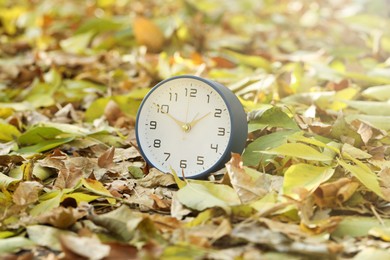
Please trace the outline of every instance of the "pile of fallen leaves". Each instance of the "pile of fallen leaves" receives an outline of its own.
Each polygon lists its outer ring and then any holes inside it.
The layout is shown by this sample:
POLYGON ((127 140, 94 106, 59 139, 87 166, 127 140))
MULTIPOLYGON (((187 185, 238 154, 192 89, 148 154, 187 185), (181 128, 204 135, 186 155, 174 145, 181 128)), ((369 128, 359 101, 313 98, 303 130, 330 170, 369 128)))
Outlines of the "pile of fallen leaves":
POLYGON ((180 259, 310 259, 315 257, 349 259, 390 259, 390 31, 389 9, 385 1, 317 1, 197 0, 165 1, 95 0, 82 2, 74 0, 42 1, 0 0, 0 255, 6 259, 180 259), (212 174, 208 180, 182 180, 173 173, 162 173, 146 165, 139 153, 135 139, 134 124, 138 106, 149 89, 163 79, 180 74, 192 74, 212 79, 227 86, 239 96, 248 114, 248 145, 242 155, 234 154, 224 169, 212 174))

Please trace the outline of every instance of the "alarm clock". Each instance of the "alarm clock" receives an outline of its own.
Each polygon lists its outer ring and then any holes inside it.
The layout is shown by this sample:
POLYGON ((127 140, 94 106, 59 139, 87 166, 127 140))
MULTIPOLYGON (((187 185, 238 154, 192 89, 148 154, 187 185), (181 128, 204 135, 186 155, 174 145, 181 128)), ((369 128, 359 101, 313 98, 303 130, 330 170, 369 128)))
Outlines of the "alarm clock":
POLYGON ((188 75, 184 75, 166 79, 152 88, 144 98, 138 110, 136 121, 136 138, 140 152, 147 163, 163 172, 168 173, 174 170, 185 178, 191 178, 198 179, 207 177, 209 174, 221 169, 230 158, 232 153, 242 153, 245 147, 248 130, 247 117, 242 105, 236 95, 226 87, 209 79, 188 75))

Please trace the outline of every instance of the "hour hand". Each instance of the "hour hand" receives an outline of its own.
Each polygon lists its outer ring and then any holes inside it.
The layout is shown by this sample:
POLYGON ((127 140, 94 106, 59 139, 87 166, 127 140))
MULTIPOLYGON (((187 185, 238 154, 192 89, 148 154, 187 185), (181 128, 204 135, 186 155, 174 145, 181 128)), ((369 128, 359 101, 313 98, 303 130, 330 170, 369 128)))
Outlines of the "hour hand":
POLYGON ((170 114, 169 113, 165 113, 165 115, 166 115, 172 119, 179 127, 183 128, 183 125, 187 124, 186 123, 179 120, 174 117, 170 114))
MULTIPOLYGON (((162 113, 166 115, 174 121, 184 132, 188 132, 190 129, 190 125, 184 122, 179 120, 167 112, 166 113, 162 113)), ((154 104, 157 108, 157 104, 153 103, 153 106, 154 104)))

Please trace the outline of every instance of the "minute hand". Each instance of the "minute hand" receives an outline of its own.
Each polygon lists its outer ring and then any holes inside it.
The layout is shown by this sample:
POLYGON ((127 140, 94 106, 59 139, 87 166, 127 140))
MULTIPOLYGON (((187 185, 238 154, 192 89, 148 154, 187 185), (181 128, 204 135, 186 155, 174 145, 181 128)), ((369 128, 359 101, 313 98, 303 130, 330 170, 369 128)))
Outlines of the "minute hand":
POLYGON ((192 128, 199 122, 210 114, 210 112, 208 112, 208 113, 197 119, 195 119, 191 122, 189 124, 190 128, 192 128))

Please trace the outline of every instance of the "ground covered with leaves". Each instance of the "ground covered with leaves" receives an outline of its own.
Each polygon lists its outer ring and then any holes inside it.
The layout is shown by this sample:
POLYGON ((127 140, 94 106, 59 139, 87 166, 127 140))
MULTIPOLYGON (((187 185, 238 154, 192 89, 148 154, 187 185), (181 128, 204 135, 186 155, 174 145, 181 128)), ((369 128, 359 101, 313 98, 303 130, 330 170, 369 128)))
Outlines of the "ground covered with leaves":
POLYGON ((54 1, 0 0, 0 254, 5 259, 331 259, 390 259, 390 31, 389 7, 387 1, 304 1, 206 0, 90 1, 62 0, 54 1), (181 74, 197 75, 220 82, 236 93, 248 114, 248 142, 243 155, 234 154, 224 169, 212 174, 208 180, 181 180, 174 173, 165 174, 147 166, 138 152, 134 130, 137 108, 148 90, 161 80, 181 74))

